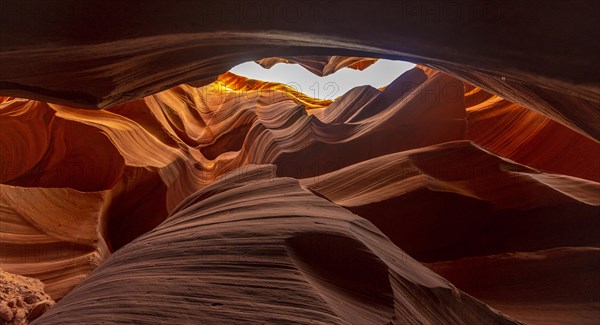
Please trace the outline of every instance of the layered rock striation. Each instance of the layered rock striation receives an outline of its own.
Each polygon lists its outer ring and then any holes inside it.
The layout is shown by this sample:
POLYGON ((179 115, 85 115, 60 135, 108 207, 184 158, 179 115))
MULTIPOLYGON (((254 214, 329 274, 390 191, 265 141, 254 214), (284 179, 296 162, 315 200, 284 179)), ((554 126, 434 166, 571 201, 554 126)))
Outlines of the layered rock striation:
MULTIPOLYGON (((387 323, 593 323, 598 307, 598 269, 600 193, 600 146, 592 135, 548 113, 491 93, 451 75, 419 65, 383 89, 361 86, 332 101, 315 100, 281 85, 224 74, 205 86, 189 83, 100 110, 87 110, 71 105, 8 97, 0 99, 2 185, 0 231, 2 269, 42 280, 50 297, 60 301, 39 322, 44 324, 89 321, 154 323, 169 320, 223 323, 291 321, 358 324, 387 323)), ((323 75, 328 64, 339 67, 373 59, 331 57, 295 59, 318 66, 323 75)), ((560 100, 550 102, 555 112, 564 109, 560 100)))

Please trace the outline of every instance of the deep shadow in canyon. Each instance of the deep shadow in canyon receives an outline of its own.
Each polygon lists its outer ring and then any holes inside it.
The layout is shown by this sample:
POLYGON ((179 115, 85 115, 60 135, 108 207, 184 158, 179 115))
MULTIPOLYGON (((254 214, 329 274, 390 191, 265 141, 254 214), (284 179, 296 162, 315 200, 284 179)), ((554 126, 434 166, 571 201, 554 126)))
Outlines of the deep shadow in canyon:
POLYGON ((598 63, 600 6, 599 2, 447 1, 255 2, 227 1, 212 2, 5 2, 1 6, 4 16, 0 21, 0 229, 2 284, 7 295, 0 308, 5 321, 35 320, 41 324, 95 322, 311 323, 315 321, 335 324, 490 323, 595 324, 599 308, 600 196, 600 67, 598 63), (244 78, 225 72, 238 63, 257 59, 263 65, 298 63, 319 76, 346 67, 364 70, 378 58, 407 60, 418 65, 384 88, 358 87, 330 102, 310 98, 283 85, 244 78))

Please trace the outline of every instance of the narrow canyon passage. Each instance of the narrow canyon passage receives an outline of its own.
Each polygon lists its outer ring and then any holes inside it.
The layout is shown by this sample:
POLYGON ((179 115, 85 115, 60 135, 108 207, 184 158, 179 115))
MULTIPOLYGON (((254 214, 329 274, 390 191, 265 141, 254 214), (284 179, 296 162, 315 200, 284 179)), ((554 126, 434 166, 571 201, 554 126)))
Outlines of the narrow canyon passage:
MULTIPOLYGON (((2 5, 15 16, 2 19, 0 59, 0 319, 7 324, 243 324, 598 324, 600 298, 600 85, 596 43, 587 41, 589 24, 600 14, 600 5, 583 1, 567 6, 557 1, 532 13, 530 3, 493 5, 431 1, 426 5, 410 1, 340 4, 329 20, 317 15, 311 5, 284 1, 274 9, 262 3, 254 8, 265 15, 251 21, 204 16, 198 21, 188 11, 207 9, 195 3, 166 5, 151 1, 146 6, 123 3, 119 12, 88 20, 89 29, 72 29, 91 8, 104 14, 104 4, 73 5, 50 19, 19 29, 14 21, 32 16, 28 3, 2 5), (242 64, 250 72, 296 71, 275 81, 240 76, 242 64), (549 28, 558 13, 573 20, 561 33, 539 33, 540 26, 549 28), (458 22, 442 14, 449 9, 485 12, 481 18, 466 16, 458 22), (266 16, 284 8, 296 8, 298 20, 266 16), (378 13, 380 22, 356 16, 361 9, 364 15, 378 13), (417 17, 409 20, 403 10, 415 5, 417 17), (439 20, 417 15, 440 11, 439 20), (163 14, 140 19, 151 9, 163 14), (387 80, 380 85, 365 75, 387 80), (550 43, 563 46, 538 50, 550 43)), ((222 1, 215 13, 243 14, 241 1, 222 1)), ((50 1, 39 5, 49 12, 60 12, 50 1)))

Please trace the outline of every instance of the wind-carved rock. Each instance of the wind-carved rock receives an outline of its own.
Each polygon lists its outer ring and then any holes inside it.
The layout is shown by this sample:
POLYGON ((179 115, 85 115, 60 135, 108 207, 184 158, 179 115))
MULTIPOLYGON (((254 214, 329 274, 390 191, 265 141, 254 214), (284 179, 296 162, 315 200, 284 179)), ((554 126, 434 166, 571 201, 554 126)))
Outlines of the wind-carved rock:
MULTIPOLYGON (((218 76, 213 82, 199 88, 192 82, 101 110, 85 110, 67 105, 7 97, 0 98, 1 182, 0 256, 4 270, 44 281, 47 294, 58 302, 39 323, 96 321, 145 322, 188 320, 222 323, 256 322, 397 323, 592 322, 600 289, 593 270, 597 269, 600 176, 598 143, 578 129, 432 68, 418 65, 384 88, 358 87, 333 100, 317 100, 280 84, 251 80, 229 73, 218 76), (536 274, 535 279, 523 282, 518 274, 536 274)), ((323 68, 374 60, 361 58, 293 58, 323 68)), ((33 315, 45 311, 35 307, 33 315)))

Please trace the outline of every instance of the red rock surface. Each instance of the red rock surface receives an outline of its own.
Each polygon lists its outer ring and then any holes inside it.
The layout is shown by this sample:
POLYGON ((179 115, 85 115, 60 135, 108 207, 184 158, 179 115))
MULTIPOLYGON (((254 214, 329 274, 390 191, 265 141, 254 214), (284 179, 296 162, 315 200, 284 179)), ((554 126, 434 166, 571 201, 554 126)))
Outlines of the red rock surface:
POLYGON ((6 272, 0 269, 0 319, 4 324, 15 325, 20 325, 27 324, 31 321, 36 319, 48 310, 55 303, 44 291, 44 286, 42 282, 38 280, 17 275, 6 272))
POLYGON ((276 178, 274 167, 249 165, 244 174, 234 172, 191 196, 161 225, 117 252, 38 322, 46 324, 57 324, 81 322, 154 323, 166 320, 175 323, 232 323, 241 322, 274 323, 307 323, 315 322, 331 324, 440 323, 456 322, 514 324, 510 320, 455 288, 451 284, 403 253, 369 222, 301 188, 297 180, 289 178, 276 178))
POLYGON ((359 70, 364 70, 377 61, 377 59, 369 58, 344 57, 340 56, 331 56, 327 57, 319 56, 310 57, 304 56, 298 57, 282 57, 264 58, 256 62, 265 68, 270 68, 276 64, 281 63, 298 64, 317 75, 322 76, 326 76, 331 74, 342 68, 349 68, 359 70))
MULTIPOLYGON (((73 3, 68 7, 48 2, 1 4, 5 16, 0 22, 0 262, 4 271, 41 280, 48 295, 59 302, 35 323, 234 323, 447 324, 527 323, 540 324, 596 324, 598 318, 600 226, 600 93, 597 37, 598 2, 549 2, 546 6, 524 2, 471 2, 351 1, 321 16, 308 1, 278 6, 298 9, 298 19, 274 15, 256 20, 234 19, 243 2, 224 0, 212 7, 210 3, 122 2, 117 11, 105 3, 73 3), (377 58, 404 59, 420 64, 384 88, 357 87, 334 101, 315 100, 280 84, 260 82, 225 73, 233 65, 255 59, 265 66, 292 61, 321 76, 343 67, 363 69, 377 58), (458 20, 441 14, 456 11, 469 14, 458 20)), ((257 9, 266 16, 267 5, 257 9)))
POLYGON ((2 4, 5 17, 0 23, 0 35, 3 45, 0 51, 0 95, 23 97, 90 108, 115 106, 184 83, 206 84, 238 63, 272 57, 305 56, 350 56, 398 59, 430 65, 511 101, 542 113, 576 131, 596 140, 600 140, 598 105, 600 101, 599 65, 597 60, 599 31, 595 27, 599 14, 600 4, 594 0, 569 2, 554 1, 543 6, 533 2, 512 1, 458 2, 435 0, 423 2, 414 0, 384 1, 360 0, 342 4, 332 2, 319 6, 312 2, 282 1, 250 3, 237 0, 167 3, 156 1, 142 5, 135 2, 120 3, 117 10, 110 4, 100 2, 86 3, 71 2, 67 11, 61 3, 13 2, 2 4))
MULTIPOLYGON (((326 220, 344 215, 366 222, 352 212, 374 223, 389 239, 380 235, 369 238, 388 248, 370 249, 375 259, 391 268, 408 268, 411 274, 432 277, 419 263, 406 265, 408 254, 459 284, 459 288, 515 319, 534 323, 574 319, 589 323, 599 303, 593 298, 598 289, 591 284, 585 292, 567 283, 585 278, 594 283, 595 253, 597 246, 599 196, 597 143, 543 116, 436 71, 418 67, 408 71, 383 90, 360 86, 332 102, 312 99, 278 84, 259 82, 229 74, 202 88, 184 85, 129 103, 94 112, 31 100, 7 99, 1 104, 2 122, 11 126, 1 135, 8 163, 22 155, 32 155, 32 162, 7 170, 2 190, 3 268, 43 280, 53 298, 60 299, 96 268, 96 275, 80 285, 55 308, 59 314, 124 322, 135 313, 148 311, 147 323, 174 316, 168 310, 184 308, 183 317, 199 317, 197 321, 232 321, 257 312, 243 307, 248 296, 232 302, 233 293, 204 282, 192 292, 199 297, 211 292, 204 304, 184 298, 189 289, 165 278, 167 292, 156 292, 156 300, 172 302, 162 310, 143 297, 155 272, 189 285, 200 273, 187 274, 188 269, 237 278, 228 267, 196 265, 198 259, 226 259, 221 263, 236 264, 237 240, 227 239, 230 233, 243 242, 259 236, 254 245, 262 244, 288 252, 274 256, 252 252, 263 264, 284 265, 306 275, 300 281, 311 293, 291 293, 270 304, 305 305, 291 297, 323 297, 330 322, 342 322, 365 317, 363 322, 452 322, 453 316, 468 322, 488 322, 498 315, 475 302, 457 306, 458 316, 424 297, 433 294, 391 287, 395 295, 410 295, 409 300, 364 305, 359 313, 337 306, 358 299, 338 292, 367 290, 367 294, 382 294, 380 290, 355 289, 345 281, 363 282, 375 275, 357 273, 339 274, 344 268, 368 262, 351 260, 327 264, 332 257, 312 254, 331 241, 335 252, 358 249, 351 233, 330 233, 326 220), (557 281, 545 259, 533 258, 515 265, 515 272, 535 272, 539 282, 525 282, 505 269, 504 286, 485 286, 478 284, 496 277, 478 269, 507 267, 506 256, 555 256, 552 252, 562 252, 556 266, 566 259, 585 259, 557 281), (173 244, 198 232, 171 227, 177 216, 199 221, 197 230, 219 239, 220 250, 190 252, 173 244), (222 204, 223 217, 181 207, 204 203, 215 195, 236 188, 246 189, 222 204), (213 217, 218 225, 238 211, 253 211, 250 219, 214 232, 201 226, 213 217), (148 254, 130 242, 140 235, 154 243, 159 223, 170 236, 150 245, 148 254), (98 285, 107 299, 126 299, 120 312, 110 312, 93 293, 98 285), (219 307, 216 315, 208 317, 214 307, 211 299, 229 299, 228 315, 219 307), (289 185, 304 198, 294 207, 284 194, 289 185), (557 154, 572 151, 581 162, 559 161, 557 154), (434 96, 439 88, 457 89, 459 96, 434 96), (397 310, 415 303, 411 298, 428 301, 410 312, 397 310), (394 244, 403 249, 392 254, 403 259, 385 260, 394 244), (541 298, 535 293, 555 282, 553 288, 541 298), (508 288, 515 288, 523 299, 512 299, 508 288), (264 163, 276 164, 277 169, 252 167, 264 163), (47 139, 36 146, 30 146, 31 139, 47 139), (300 218, 287 226, 291 215, 300 218), (126 282, 116 273, 125 270, 126 282), (159 264, 171 269, 161 274, 159 264), (155 253, 164 244, 167 253, 155 253), (154 261, 181 255, 181 259, 154 261), (537 155, 529 153, 533 145, 537 155)), ((255 321, 282 319, 298 313, 269 306, 274 315, 252 316, 255 321)), ((242 270, 247 282, 263 281, 261 268, 251 263, 242 270)), ((188 244, 205 243, 203 236, 191 238, 188 244)), ((259 301, 276 293, 253 293, 259 301)), ((238 292, 250 284, 240 284, 230 289, 238 292)), ((282 275, 268 281, 291 281, 282 275)), ((421 280, 408 279, 413 285, 422 286, 421 280)), ((311 320, 308 311, 299 322, 311 320)))

